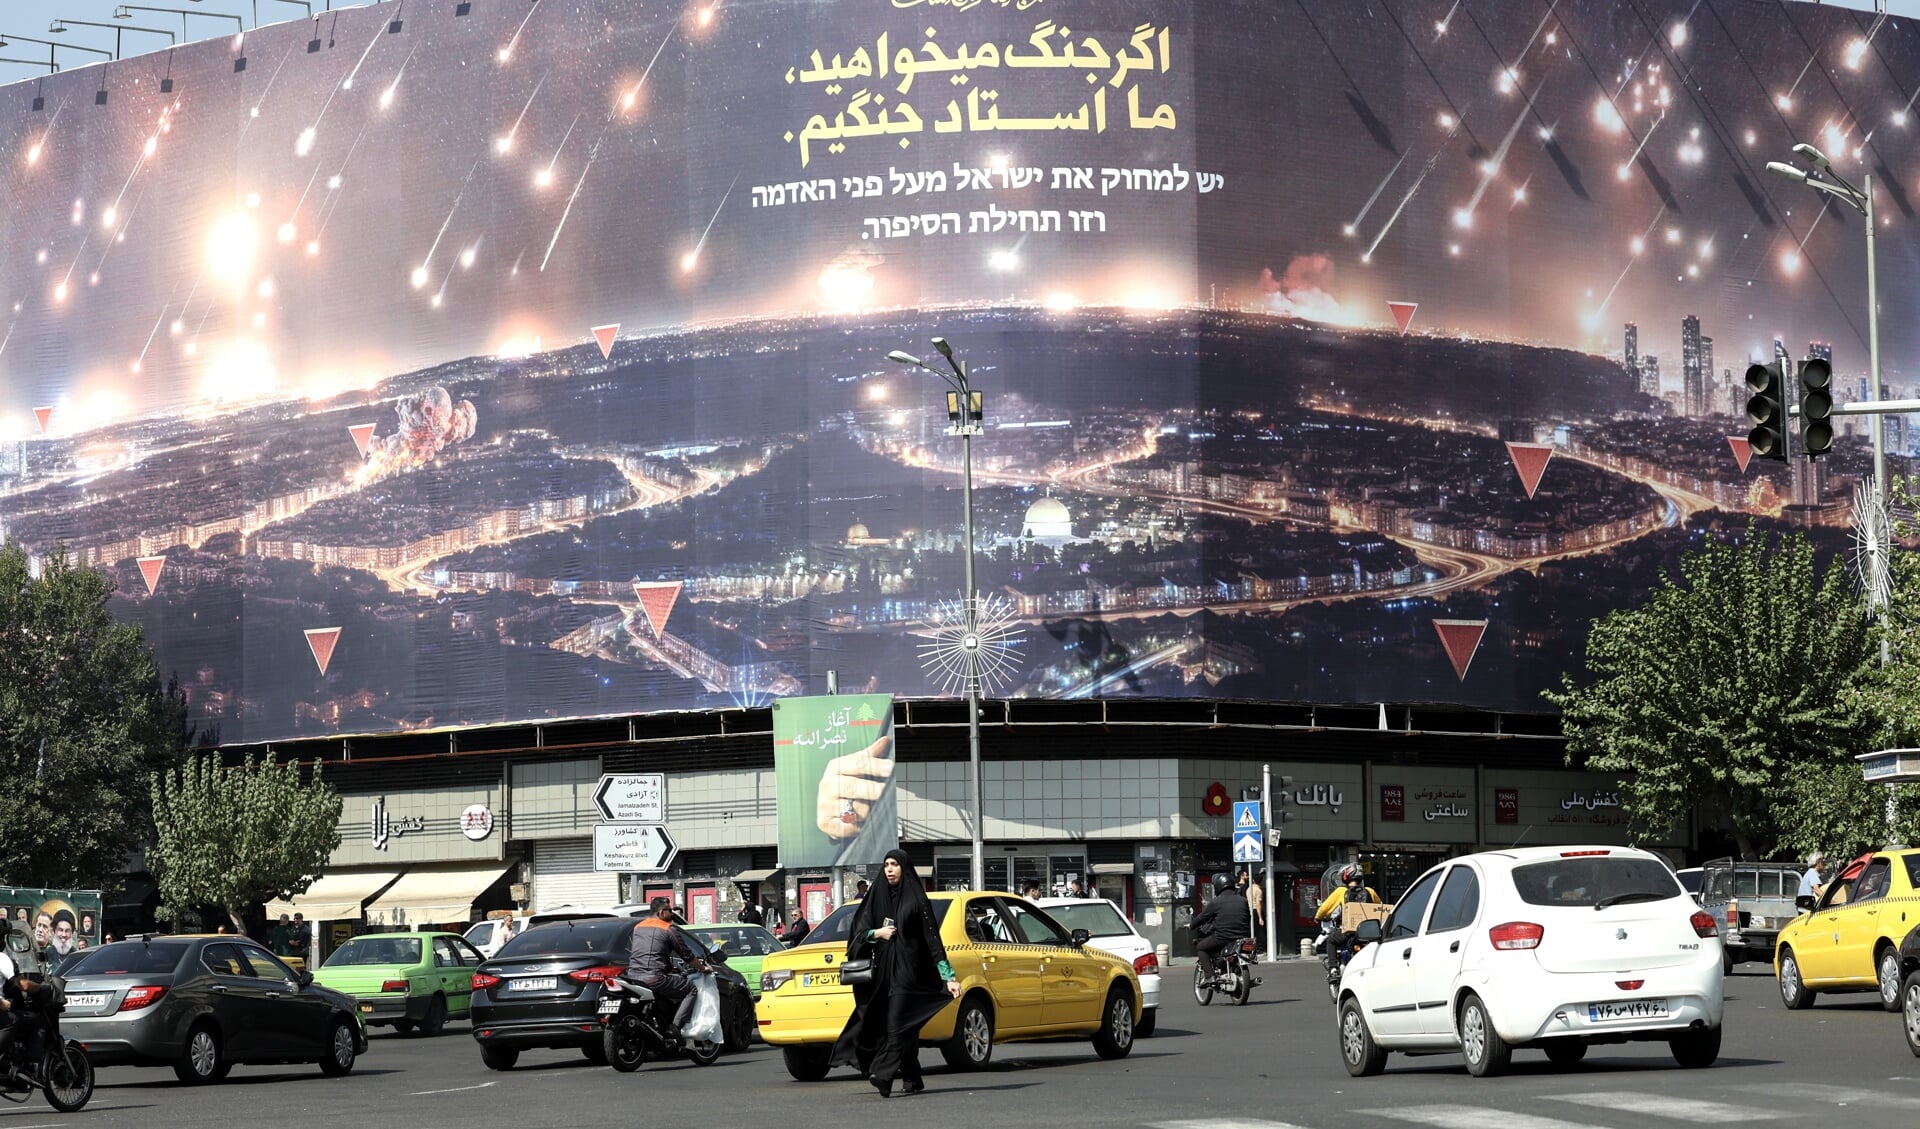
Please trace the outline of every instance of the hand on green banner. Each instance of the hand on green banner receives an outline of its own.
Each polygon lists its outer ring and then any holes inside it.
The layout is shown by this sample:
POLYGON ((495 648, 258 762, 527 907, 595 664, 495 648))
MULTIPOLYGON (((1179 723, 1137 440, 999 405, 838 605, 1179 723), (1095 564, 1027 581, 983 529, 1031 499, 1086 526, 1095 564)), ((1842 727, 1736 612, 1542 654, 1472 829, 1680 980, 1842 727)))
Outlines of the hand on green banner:
POLYGON ((875 802, 881 799, 890 785, 896 762, 891 757, 892 736, 880 737, 866 748, 828 761, 819 785, 816 818, 818 828, 835 841, 851 839, 861 832, 875 802))

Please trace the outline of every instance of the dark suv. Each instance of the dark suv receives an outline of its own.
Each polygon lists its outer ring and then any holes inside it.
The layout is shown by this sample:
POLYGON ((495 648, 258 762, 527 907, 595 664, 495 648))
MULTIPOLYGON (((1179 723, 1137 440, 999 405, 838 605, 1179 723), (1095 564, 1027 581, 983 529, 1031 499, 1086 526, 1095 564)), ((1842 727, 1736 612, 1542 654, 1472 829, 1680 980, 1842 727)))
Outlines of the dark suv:
MULTIPOLYGON (((631 918, 584 918, 537 926, 513 938, 493 957, 473 973, 472 1030, 486 1065, 495 1070, 512 1070, 522 1050, 579 1048, 591 1062, 605 1062, 597 1008, 607 980, 626 971, 634 922, 631 918)), ((727 1050, 744 1050, 753 1030, 753 1003, 743 977, 725 966, 723 956, 710 956, 720 987, 722 1029, 727 1050)), ((680 934, 697 955, 707 951, 684 931, 680 934)))

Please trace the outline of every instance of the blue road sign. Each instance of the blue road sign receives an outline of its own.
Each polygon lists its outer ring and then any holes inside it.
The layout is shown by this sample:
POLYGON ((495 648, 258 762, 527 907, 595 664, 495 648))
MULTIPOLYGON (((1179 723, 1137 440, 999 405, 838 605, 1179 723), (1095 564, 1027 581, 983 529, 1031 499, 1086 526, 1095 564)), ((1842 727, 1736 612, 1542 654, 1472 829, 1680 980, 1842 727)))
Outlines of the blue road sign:
POLYGON ((1233 861, 1237 863, 1257 863, 1263 860, 1263 825, 1260 802, 1234 802, 1231 839, 1233 861))

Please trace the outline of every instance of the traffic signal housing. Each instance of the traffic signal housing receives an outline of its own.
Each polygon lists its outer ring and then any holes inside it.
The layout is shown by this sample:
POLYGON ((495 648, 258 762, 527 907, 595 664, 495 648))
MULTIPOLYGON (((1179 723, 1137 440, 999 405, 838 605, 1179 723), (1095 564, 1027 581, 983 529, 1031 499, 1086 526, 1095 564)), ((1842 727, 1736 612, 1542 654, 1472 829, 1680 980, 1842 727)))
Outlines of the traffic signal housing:
POLYGON ((1829 362, 1816 356, 1800 361, 1798 368, 1802 450, 1811 459, 1829 452, 1833 444, 1834 432, 1831 420, 1833 401, 1831 392, 1832 368, 1829 362))
POLYGON ((1745 373, 1745 381, 1752 394, 1746 407, 1749 418, 1753 425, 1748 437, 1753 456, 1787 462, 1786 445, 1787 420, 1784 396, 1785 377, 1782 364, 1777 361, 1770 364, 1751 364, 1745 373))

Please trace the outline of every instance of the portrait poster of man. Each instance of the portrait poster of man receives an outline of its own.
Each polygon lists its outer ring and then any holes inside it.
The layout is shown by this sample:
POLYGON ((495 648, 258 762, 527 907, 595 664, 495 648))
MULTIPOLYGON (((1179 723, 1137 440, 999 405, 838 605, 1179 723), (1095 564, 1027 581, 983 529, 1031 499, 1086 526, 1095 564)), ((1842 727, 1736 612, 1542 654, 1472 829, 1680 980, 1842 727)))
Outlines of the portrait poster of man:
POLYGON ((102 897, 100 891, 0 887, 0 906, 5 906, 14 926, 13 940, 16 945, 30 945, 57 958, 101 944, 102 897))
POLYGON ((773 703, 780 862, 786 868, 872 865, 898 844, 891 694, 795 697, 773 703))

